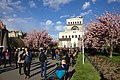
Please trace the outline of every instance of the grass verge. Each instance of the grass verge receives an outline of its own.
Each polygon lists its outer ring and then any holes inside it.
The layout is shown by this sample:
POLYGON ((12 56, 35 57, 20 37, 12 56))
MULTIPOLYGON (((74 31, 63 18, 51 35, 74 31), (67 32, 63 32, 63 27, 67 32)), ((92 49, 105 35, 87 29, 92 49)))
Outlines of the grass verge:
POLYGON ((82 54, 80 53, 79 52, 78 56, 75 67, 75 71, 76 71, 73 76, 72 79, 73 80, 100 80, 101 79, 98 73, 94 68, 90 62, 89 62, 87 58, 85 60, 85 64, 82 64, 82 54))
MULTIPOLYGON (((107 57, 104 55, 98 55, 96 56, 101 57, 107 60, 109 60, 113 62, 114 63, 120 64, 120 54, 119 53, 115 53, 114 51, 112 58, 107 57)), ((101 52, 100 54, 102 54, 101 52)))

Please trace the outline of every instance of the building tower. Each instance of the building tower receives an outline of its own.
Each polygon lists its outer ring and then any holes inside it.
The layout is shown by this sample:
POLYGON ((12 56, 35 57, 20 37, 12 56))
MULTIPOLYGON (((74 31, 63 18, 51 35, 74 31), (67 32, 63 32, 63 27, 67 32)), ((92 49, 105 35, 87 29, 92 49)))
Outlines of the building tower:
POLYGON ((59 35, 59 47, 66 48, 74 48, 78 47, 81 48, 81 44, 82 34, 83 20, 83 18, 81 17, 77 17, 75 18, 71 18, 66 20, 66 25, 65 32, 60 32, 59 35))

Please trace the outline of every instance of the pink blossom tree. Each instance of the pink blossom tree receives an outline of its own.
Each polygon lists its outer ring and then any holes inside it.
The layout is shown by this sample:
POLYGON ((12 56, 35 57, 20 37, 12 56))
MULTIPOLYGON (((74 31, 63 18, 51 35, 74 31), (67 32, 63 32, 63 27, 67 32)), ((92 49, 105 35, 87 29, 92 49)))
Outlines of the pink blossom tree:
POLYGON ((96 21, 89 23, 86 25, 85 41, 85 45, 86 47, 90 46, 97 49, 100 48, 104 48, 110 55, 111 58, 112 56, 113 50, 115 46, 119 43, 120 43, 120 14, 116 13, 111 12, 113 13, 106 12, 104 15, 96 18, 96 21))
POLYGON ((58 40, 54 40, 52 41, 54 46, 58 46, 59 41, 58 40))
POLYGON ((27 35, 23 40, 26 46, 30 47, 37 48, 37 49, 41 47, 46 47, 51 43, 52 39, 52 38, 49 34, 48 36, 48 32, 46 30, 42 31, 33 30, 33 32, 32 30, 29 34, 28 32, 27 35))

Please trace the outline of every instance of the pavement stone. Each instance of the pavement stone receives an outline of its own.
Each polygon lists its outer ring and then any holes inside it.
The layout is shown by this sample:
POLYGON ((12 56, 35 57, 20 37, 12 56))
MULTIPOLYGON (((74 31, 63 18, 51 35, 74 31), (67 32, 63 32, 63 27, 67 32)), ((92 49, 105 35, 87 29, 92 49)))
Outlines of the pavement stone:
MULTIPOLYGON (((19 75, 18 73, 18 69, 15 69, 15 64, 12 64, 12 68, 11 66, 10 68, 8 63, 6 68, 0 68, 0 80, 26 80, 28 79, 24 79, 24 75, 25 77, 23 70, 22 68, 22 75, 19 75)), ((34 58, 32 61, 31 66, 30 78, 27 80, 41 80, 44 78, 40 76, 40 66, 39 59, 38 58, 34 58)), ((47 62, 47 76, 49 76, 53 70, 57 67, 56 63, 60 63, 60 61, 52 60, 53 59, 48 59, 47 62)), ((69 70, 70 74, 73 70, 73 69, 70 65, 69 70)), ((4 65, 0 66, 0 67, 4 67, 2 66, 4 65)))

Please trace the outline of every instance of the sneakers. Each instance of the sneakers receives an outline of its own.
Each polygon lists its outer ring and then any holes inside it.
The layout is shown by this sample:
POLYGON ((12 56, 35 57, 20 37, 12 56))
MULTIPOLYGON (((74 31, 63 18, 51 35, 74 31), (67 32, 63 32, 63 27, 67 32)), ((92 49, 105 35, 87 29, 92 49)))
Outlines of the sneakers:
POLYGON ((29 76, 25 76, 25 79, 29 79, 31 77, 29 76))
POLYGON ((18 74, 21 75, 23 74, 18 74))

